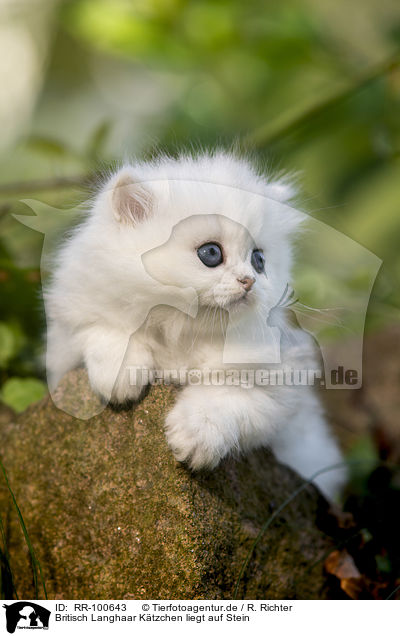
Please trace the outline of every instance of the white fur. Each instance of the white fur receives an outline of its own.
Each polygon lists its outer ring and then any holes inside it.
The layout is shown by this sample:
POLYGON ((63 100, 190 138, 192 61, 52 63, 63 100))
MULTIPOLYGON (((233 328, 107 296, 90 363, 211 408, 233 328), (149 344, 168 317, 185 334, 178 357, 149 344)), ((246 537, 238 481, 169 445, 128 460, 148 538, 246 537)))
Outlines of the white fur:
MULTIPOLYGON (((50 388, 56 387, 65 373, 76 366, 85 364, 93 389, 104 398, 118 403, 139 398, 144 387, 130 385, 127 367, 134 365, 148 369, 223 368, 223 352, 226 323, 246 325, 258 320, 261 324, 278 301, 290 278, 292 255, 290 238, 304 217, 288 204, 293 194, 290 186, 281 181, 271 182, 256 172, 248 162, 224 153, 196 157, 162 158, 154 162, 127 165, 117 172, 101 190, 87 218, 60 250, 53 278, 46 292, 48 331, 47 365, 50 388), (218 241, 224 248, 224 262, 216 268, 207 268, 197 256, 197 247, 209 241, 218 241), (254 246, 265 251, 267 276, 256 273, 249 260, 254 246), (255 277, 255 283, 247 295, 239 279, 255 277)), ((321 468, 341 461, 340 451, 329 433, 317 399, 308 387, 252 387, 184 386, 166 420, 166 433, 169 444, 177 460, 188 462, 193 469, 212 468, 229 453, 264 446, 271 446, 279 460, 290 465, 306 478, 321 468)), ((300 361, 309 366, 312 356, 308 340, 284 323, 285 343, 283 364, 289 366, 300 361)), ((343 481, 344 472, 332 471, 317 479, 317 483, 328 497, 334 496, 343 481)))

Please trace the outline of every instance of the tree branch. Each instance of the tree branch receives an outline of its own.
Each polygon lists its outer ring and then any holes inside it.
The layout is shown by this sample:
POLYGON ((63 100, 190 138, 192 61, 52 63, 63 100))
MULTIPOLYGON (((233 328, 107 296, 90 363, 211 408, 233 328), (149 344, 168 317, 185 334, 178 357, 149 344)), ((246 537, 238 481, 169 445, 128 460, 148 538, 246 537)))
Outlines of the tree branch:
MULTIPOLYGON (((400 67, 400 51, 396 54, 374 67, 369 69, 353 82, 317 103, 312 105, 294 118, 277 126, 273 130, 269 123, 262 126, 245 137, 240 145, 245 148, 260 149, 286 136, 297 129, 307 124, 316 117, 350 97, 384 75, 400 67)), ((50 179, 41 179, 29 181, 20 181, 7 184, 0 184, 0 196, 4 194, 20 194, 41 191, 47 191, 73 187, 81 187, 91 182, 95 177, 91 174, 68 177, 58 177, 50 179)))
POLYGON ((353 82, 340 90, 306 109, 295 118, 278 126, 273 130, 270 124, 263 125, 258 129, 244 138, 243 143, 244 147, 249 147, 255 149, 260 149, 275 142, 279 139, 284 137, 308 123, 316 117, 350 97, 371 83, 400 66, 400 55, 398 51, 395 55, 374 67, 368 70, 353 82))

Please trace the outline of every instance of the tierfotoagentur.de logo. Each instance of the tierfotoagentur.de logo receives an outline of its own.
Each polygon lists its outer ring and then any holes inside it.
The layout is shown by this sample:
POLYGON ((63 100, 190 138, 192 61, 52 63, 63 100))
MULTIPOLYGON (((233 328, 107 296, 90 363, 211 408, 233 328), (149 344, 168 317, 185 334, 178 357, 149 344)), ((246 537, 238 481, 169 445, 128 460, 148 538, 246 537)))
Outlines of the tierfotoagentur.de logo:
POLYGON ((8 605, 4 604, 6 619, 6 626, 7 632, 12 634, 19 629, 35 629, 43 629, 47 630, 49 626, 49 620, 51 612, 47 609, 37 604, 30 601, 20 601, 8 605))

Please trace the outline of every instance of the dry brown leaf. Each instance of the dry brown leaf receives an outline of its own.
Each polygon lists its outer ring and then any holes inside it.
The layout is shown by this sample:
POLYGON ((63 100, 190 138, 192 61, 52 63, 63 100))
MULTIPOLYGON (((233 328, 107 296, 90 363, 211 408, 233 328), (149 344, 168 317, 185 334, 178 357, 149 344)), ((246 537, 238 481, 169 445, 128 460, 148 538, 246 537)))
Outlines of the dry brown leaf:
POLYGON ((341 588, 351 599, 359 599, 365 589, 363 578, 356 565, 351 555, 345 550, 336 550, 329 554, 329 555, 325 561, 325 568, 328 573, 339 579, 341 588))

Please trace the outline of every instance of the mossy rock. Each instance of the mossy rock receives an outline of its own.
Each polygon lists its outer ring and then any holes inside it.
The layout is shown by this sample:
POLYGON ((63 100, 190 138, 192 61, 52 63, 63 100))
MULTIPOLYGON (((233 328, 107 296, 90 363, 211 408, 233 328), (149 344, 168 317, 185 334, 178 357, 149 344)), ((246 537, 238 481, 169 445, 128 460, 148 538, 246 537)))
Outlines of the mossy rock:
MULTIPOLYGON (((77 419, 56 408, 49 397, 31 407, 18 418, 1 426, 0 437, 3 459, 7 473, 42 568, 49 599, 232 599, 242 565, 263 524, 302 482, 292 471, 278 464, 268 451, 259 451, 240 459, 230 458, 210 473, 193 474, 175 461, 166 443, 163 431, 164 414, 173 405, 176 389, 160 386, 152 389, 144 400, 134 408, 116 411, 109 408, 87 421, 77 419)), ((286 506, 262 536, 251 556, 239 586, 238 597, 257 599, 322 598, 326 596, 322 560, 332 547, 332 540, 317 527, 316 518, 327 505, 315 488, 308 486, 286 506)), ((35 593, 29 554, 9 492, 2 481, 0 489, 1 514, 5 528, 14 580, 20 598, 32 598, 35 593)), ((82 370, 68 375, 59 390, 70 400, 87 402, 82 370)))

